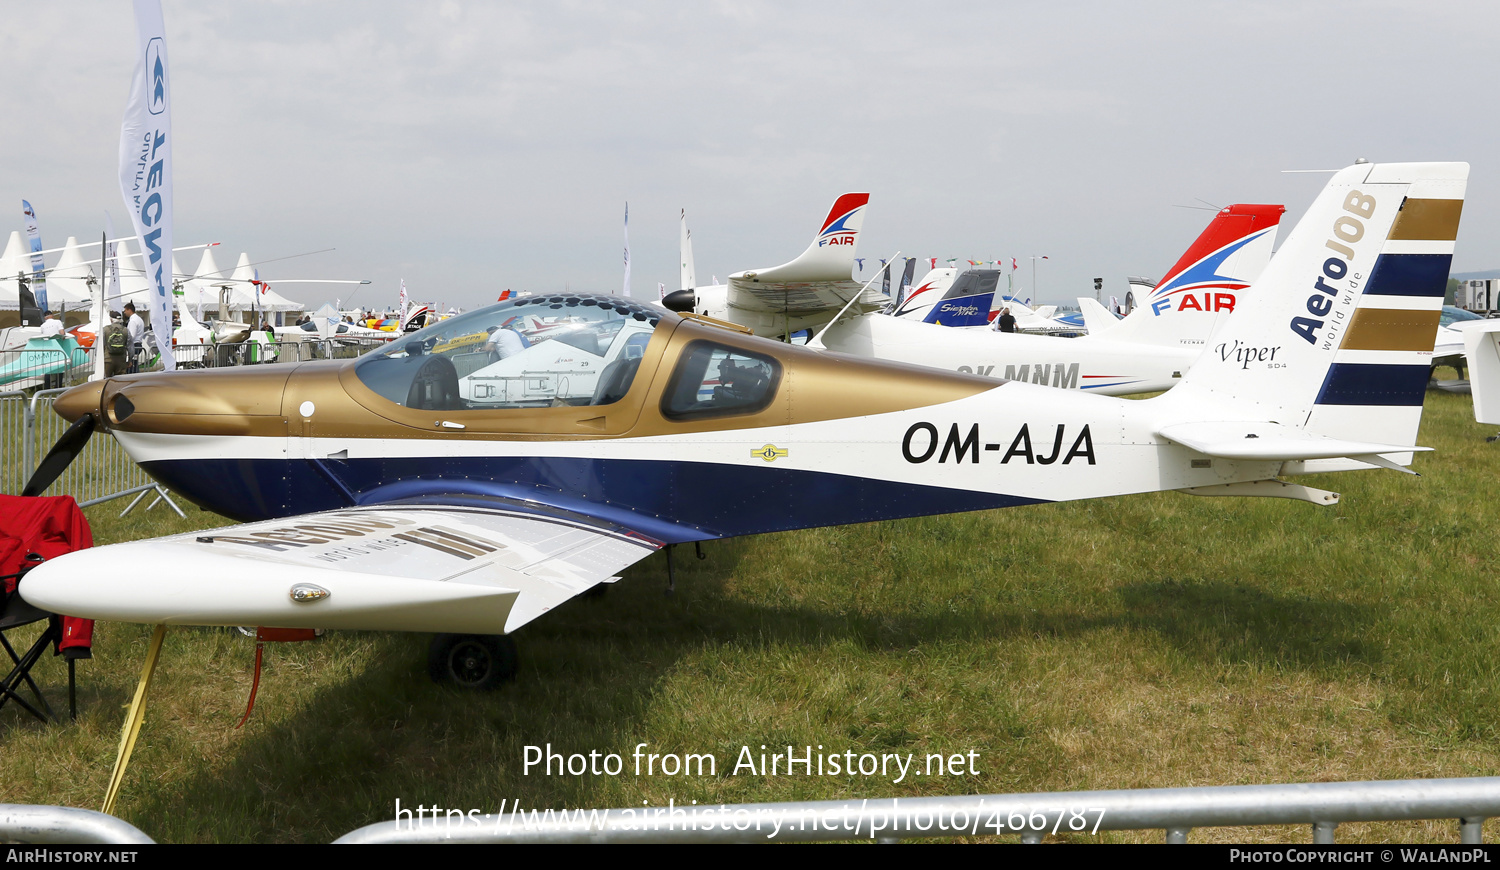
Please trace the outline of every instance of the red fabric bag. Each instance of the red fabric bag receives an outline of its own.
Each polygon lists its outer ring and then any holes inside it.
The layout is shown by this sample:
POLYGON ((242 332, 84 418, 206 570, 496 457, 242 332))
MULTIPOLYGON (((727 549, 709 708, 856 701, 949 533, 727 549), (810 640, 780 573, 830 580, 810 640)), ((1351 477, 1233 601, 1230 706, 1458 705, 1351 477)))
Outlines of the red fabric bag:
MULTIPOLYGON (((26 560, 27 554, 36 553, 46 560, 92 546, 91 531, 82 511, 71 496, 39 497, 0 496, 0 576, 6 576, 5 592, 14 592, 18 583, 14 576, 29 564, 26 560)), ((63 637, 57 652, 90 650, 94 620, 63 616, 63 637)))

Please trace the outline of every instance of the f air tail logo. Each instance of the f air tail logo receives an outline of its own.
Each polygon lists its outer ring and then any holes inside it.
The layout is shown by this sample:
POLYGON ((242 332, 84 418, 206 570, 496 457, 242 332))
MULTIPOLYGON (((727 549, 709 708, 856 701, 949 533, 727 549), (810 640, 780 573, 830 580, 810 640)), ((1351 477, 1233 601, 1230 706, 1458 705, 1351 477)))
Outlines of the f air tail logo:
POLYGON ((148 112, 153 115, 162 114, 166 108, 166 73, 164 55, 164 41, 159 36, 149 41, 146 49, 145 68, 149 80, 146 93, 148 112))
POLYGON ((837 245, 855 245, 856 231, 850 229, 845 225, 859 212, 860 208, 855 208, 827 224, 819 234, 818 241, 818 246, 837 245))
POLYGON ((752 457, 760 458, 769 463, 779 458, 786 457, 789 455, 788 450, 784 448, 779 448, 771 444, 767 444, 760 448, 752 449, 750 452, 752 457))
POLYGON ((1245 237, 1214 252, 1176 275, 1170 276, 1154 289, 1149 300, 1151 311, 1156 317, 1171 311, 1233 312, 1237 298, 1233 292, 1209 292, 1224 290, 1233 291, 1242 290, 1249 286, 1249 282, 1235 274, 1223 274, 1235 270, 1238 264, 1230 258, 1252 242, 1261 239, 1274 230, 1268 228, 1245 237))

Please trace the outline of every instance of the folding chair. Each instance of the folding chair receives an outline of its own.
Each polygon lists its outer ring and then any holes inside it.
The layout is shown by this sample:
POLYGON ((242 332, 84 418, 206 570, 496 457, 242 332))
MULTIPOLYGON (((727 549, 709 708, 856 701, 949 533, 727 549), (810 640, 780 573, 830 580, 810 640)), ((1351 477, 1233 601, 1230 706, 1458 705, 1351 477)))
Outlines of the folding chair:
POLYGON ((57 718, 30 673, 49 645, 69 662, 69 712, 76 718, 75 661, 91 657, 92 621, 51 614, 29 605, 16 591, 18 581, 26 572, 50 558, 92 545, 91 533, 81 511, 71 497, 0 497, 0 645, 13 662, 9 672, 0 682, 0 710, 11 700, 42 721, 57 718), (6 632, 45 620, 48 626, 21 654, 6 632), (23 686, 29 689, 35 704, 22 695, 23 686))

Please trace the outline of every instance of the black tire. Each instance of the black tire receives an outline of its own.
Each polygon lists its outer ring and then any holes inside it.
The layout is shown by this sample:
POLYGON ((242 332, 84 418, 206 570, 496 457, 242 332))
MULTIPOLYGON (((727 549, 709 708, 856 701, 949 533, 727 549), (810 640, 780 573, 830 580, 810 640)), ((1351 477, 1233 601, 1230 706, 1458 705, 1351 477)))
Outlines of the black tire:
POLYGON ((435 636, 429 648, 428 668, 429 676, 437 683, 452 683, 460 688, 483 691, 494 690, 504 683, 514 680, 517 672, 518 660, 516 645, 510 637, 503 635, 474 635, 440 634, 435 636))

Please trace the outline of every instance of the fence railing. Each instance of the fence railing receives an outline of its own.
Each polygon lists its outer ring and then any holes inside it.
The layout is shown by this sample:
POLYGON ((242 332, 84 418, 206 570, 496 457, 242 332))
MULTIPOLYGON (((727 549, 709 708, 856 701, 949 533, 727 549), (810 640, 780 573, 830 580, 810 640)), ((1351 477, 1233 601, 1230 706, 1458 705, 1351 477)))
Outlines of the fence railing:
POLYGON ((68 844, 153 844, 153 840, 133 826, 113 816, 90 810, 55 806, 35 805, 0 804, 0 840, 7 843, 68 844))
POLYGON ((63 350, 49 348, 15 349, 0 351, 0 390, 13 391, 39 388, 56 388, 86 380, 92 368, 92 348, 75 355, 63 350))
POLYGON ((1483 820, 1500 814, 1500 777, 1475 778, 1154 789, 748 804, 502 812, 482 817, 456 810, 444 817, 435 812, 419 821, 398 808, 396 819, 366 826, 338 838, 337 843, 745 842, 865 840, 888 842, 914 838, 945 838, 994 834, 1019 834, 1022 841, 1035 843, 1055 834, 1096 834, 1101 831, 1163 829, 1167 843, 1186 843, 1192 828, 1309 824, 1314 844, 1332 844, 1339 823, 1456 819, 1461 843, 1480 843, 1483 820))
MULTIPOLYGON (((9 383, 0 383, 0 462, 0 493, 19 494, 39 463, 68 426, 67 422, 51 412, 51 402, 69 386, 87 380, 93 366, 71 361, 64 364, 63 355, 32 350, 0 352, 0 373, 10 364, 13 377, 9 383)), ((135 493, 138 497, 125 509, 127 513, 147 495, 155 493, 147 509, 163 499, 174 511, 183 512, 127 454, 109 433, 99 432, 49 489, 48 494, 70 494, 84 507, 135 493)), ((250 342, 210 345, 184 345, 174 348, 179 369, 206 368, 352 358, 387 341, 378 339, 332 339, 312 341, 250 342)), ((98 350, 90 348, 89 359, 98 350)))
MULTIPOLYGON (((0 393, 0 443, 7 446, 0 458, 0 493, 19 494, 42 459, 70 425, 51 410, 55 398, 67 389, 37 390, 30 394, 19 392, 0 393)), ((78 456, 49 488, 45 494, 69 494, 83 507, 129 495, 154 493, 181 515, 181 510, 107 432, 97 431, 78 456)), ((139 497, 126 508, 126 513, 140 501, 139 497)))
POLYGON ((316 360, 353 358, 374 347, 387 345, 387 340, 350 338, 305 341, 247 342, 194 345, 179 345, 173 348, 178 369, 209 368, 246 365, 302 362, 316 360))

